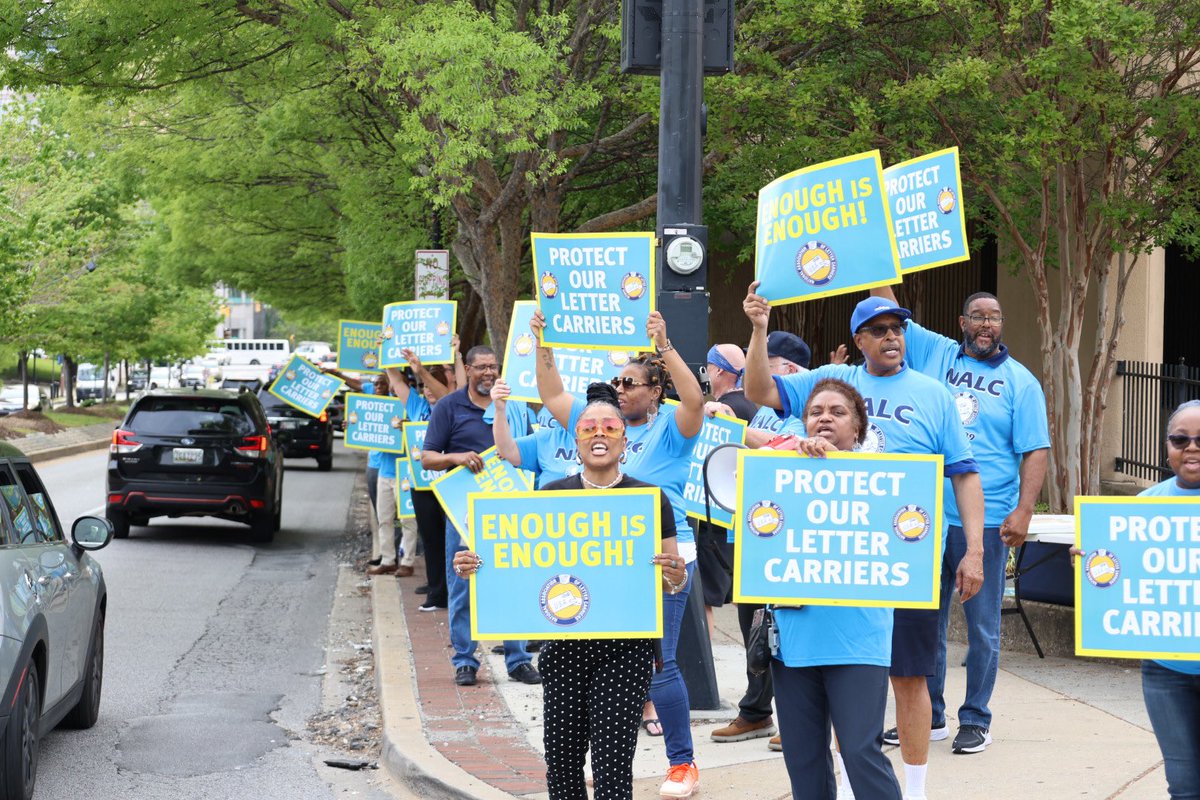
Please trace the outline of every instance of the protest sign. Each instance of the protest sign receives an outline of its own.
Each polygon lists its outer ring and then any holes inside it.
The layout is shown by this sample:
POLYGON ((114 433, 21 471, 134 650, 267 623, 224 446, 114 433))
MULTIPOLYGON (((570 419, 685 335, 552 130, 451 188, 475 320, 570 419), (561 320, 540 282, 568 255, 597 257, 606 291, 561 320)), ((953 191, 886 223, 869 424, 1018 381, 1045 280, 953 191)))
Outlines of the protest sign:
POLYGON ((703 471, 704 462, 709 453, 718 446, 732 442, 744 445, 747 422, 721 413, 711 417, 705 416, 699 437, 695 444, 690 458, 688 479, 682 490, 686 515, 704 522, 711 516, 712 524, 732 530, 734 515, 710 501, 707 516, 706 511, 703 471))
POLYGON ((445 474, 445 470, 425 470, 421 464, 421 456, 428 425, 427 421, 415 422, 409 421, 404 423, 402 433, 405 443, 405 450, 415 491, 423 491, 432 490, 432 483, 445 474))
POLYGON ((409 349, 426 365, 452 364, 454 360, 452 341, 455 330, 457 302, 453 301, 393 302, 384 307, 380 361, 380 367, 403 367, 409 364, 401 351, 409 349))
POLYGON ((269 392, 290 405, 318 418, 325 410, 332 398, 344 383, 341 379, 321 372, 302 357, 293 355, 269 388, 269 392))
POLYGON ((925 155, 892 166, 883 171, 885 193, 890 212, 902 273, 908 273, 962 261, 969 259, 965 214, 963 210, 958 148, 954 147, 925 155))
POLYGON ((658 488, 587 491, 520 492, 509 495, 469 494, 468 505, 473 547, 485 564, 470 580, 472 638, 527 639, 606 638, 657 638, 663 636, 661 568, 650 562, 661 546, 660 498, 658 488))
POLYGON ((650 351, 653 345, 646 332, 646 320, 656 306, 654 251, 655 234, 648 233, 531 234, 537 302, 547 321, 541 337, 545 346, 634 351, 650 351))
POLYGON ((756 291, 774 306, 867 289, 900 282, 900 269, 890 213, 884 197, 881 163, 877 150, 807 167, 780 177, 759 191, 755 259, 755 278, 761 283, 756 291))
POLYGON ((397 478, 394 483, 396 498, 398 519, 403 520, 415 519, 415 509, 412 498, 413 482, 408 460, 404 458, 396 458, 396 472, 397 478))
POLYGON ((338 369, 369 373, 379 373, 379 354, 382 327, 380 323, 348 320, 339 320, 339 329, 337 363, 338 369))
POLYGON ((734 574, 734 602, 920 608, 938 608, 942 549, 942 456, 831 452, 826 458, 809 458, 790 451, 742 450, 738 452, 738 502, 734 574))
MULTIPOLYGON (((514 305, 505 354, 502 377, 511 389, 510 399, 541 403, 536 386, 535 365, 537 342, 528 325, 537 306, 535 301, 516 301, 514 305)), ((603 351, 568 348, 555 348, 554 355, 564 390, 576 397, 585 398, 587 386, 594 382, 607 382, 618 375, 631 358, 631 353, 618 350, 603 351)))
POLYGON ((397 398, 379 395, 348 393, 346 397, 344 443, 347 448, 371 450, 402 454, 404 450, 404 441, 402 427, 405 414, 405 405, 397 398))
POLYGON ((417 250, 415 254, 415 264, 414 283, 416 300, 449 300, 449 252, 445 250, 417 250))
POLYGON ((470 493, 507 493, 531 490, 533 485, 528 473, 513 467, 500 457, 494 446, 479 454, 484 463, 483 469, 476 474, 464 466, 455 467, 433 482, 432 488, 447 517, 458 531, 464 542, 470 547, 469 533, 467 527, 467 500, 470 493))
POLYGON ((1075 617, 1077 655, 1120 658, 1200 660, 1200 499, 1185 497, 1076 497, 1075 509, 1077 545, 1084 553, 1076 570, 1075 617))

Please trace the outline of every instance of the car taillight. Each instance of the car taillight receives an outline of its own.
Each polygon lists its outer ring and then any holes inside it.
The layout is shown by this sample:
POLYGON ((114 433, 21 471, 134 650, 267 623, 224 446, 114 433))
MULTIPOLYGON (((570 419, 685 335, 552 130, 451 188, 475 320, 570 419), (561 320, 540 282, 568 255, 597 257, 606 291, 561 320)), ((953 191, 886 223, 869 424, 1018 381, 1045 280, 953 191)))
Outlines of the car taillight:
POLYGON ((328 414, 325 412, 323 412, 319 415, 318 420, 320 423, 324 423, 328 421, 328 414))
POLYGON ((129 454, 137 451, 143 446, 133 438, 134 434, 130 431, 118 429, 113 432, 110 448, 110 454, 129 454))
POLYGON ((268 448, 268 437, 260 435, 244 436, 243 444, 235 448, 240 455, 251 458, 261 458, 268 448))

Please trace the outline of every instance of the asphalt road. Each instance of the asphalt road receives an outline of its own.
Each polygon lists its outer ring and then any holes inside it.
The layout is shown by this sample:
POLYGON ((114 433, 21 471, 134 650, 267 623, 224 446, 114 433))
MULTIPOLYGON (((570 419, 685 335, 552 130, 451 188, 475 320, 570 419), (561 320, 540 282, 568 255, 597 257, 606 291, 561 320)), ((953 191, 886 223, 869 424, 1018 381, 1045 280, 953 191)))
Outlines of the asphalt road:
MULTIPOLYGON (((330 755, 302 740, 308 718, 320 709, 326 642, 350 494, 362 458, 343 449, 338 440, 333 472, 319 473, 314 460, 289 461, 284 480, 283 528, 271 545, 250 545, 248 527, 210 519, 158 520, 95 554, 104 571, 109 594, 104 683, 100 719, 91 731, 54 730, 43 741, 36 796, 134 800, 197 798, 325 798, 347 793, 366 798, 390 797, 367 774, 328 769, 321 761, 330 755)), ((83 513, 101 514, 107 453, 98 451, 38 465, 65 527, 83 513)))

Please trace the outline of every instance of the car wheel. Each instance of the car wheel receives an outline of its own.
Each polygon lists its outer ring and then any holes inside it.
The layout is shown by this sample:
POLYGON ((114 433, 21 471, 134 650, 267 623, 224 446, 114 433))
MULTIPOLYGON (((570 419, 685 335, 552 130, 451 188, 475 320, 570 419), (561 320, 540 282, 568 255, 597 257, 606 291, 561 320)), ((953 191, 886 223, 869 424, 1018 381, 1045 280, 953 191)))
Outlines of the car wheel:
POLYGON ((277 529, 276 522, 276 514, 265 512, 260 515, 255 516, 251 521, 251 535, 252 541, 260 543, 267 543, 271 542, 277 529))
POLYGON ((317 457, 317 463, 319 471, 330 471, 332 468, 332 459, 331 455, 326 457, 317 457))
POLYGON ((104 642, 104 616, 101 612, 95 622, 84 679, 82 694, 77 704, 64 719, 64 726, 79 729, 91 728, 98 719, 103 678, 104 642))
POLYGON ((149 525, 150 517, 139 515, 137 516, 130 516, 129 521, 131 526, 136 526, 143 527, 149 525))
POLYGON ((0 774, 0 789, 3 797, 28 800, 33 797, 39 751, 38 732, 41 714, 40 679, 35 665, 30 661, 25 667, 26 672, 12 707, 6 730, 4 752, 0 754, 4 768, 0 774))
POLYGON ((113 526, 113 537, 116 539, 124 539, 129 537, 130 529, 130 522, 129 518, 124 512, 115 510, 107 510, 106 517, 113 526))

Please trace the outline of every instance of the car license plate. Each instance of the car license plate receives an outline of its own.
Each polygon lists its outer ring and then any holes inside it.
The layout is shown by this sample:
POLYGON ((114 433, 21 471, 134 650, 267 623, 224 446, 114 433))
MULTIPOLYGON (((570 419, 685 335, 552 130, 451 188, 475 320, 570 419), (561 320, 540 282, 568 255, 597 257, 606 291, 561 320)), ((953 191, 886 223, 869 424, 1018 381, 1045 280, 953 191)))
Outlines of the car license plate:
POLYGON ((301 424, 301 421, 293 419, 283 419, 280 424, 280 428, 284 430, 290 430, 299 428, 301 424))
POLYGON ((203 463, 204 450, 200 448, 174 448, 172 451, 172 464, 199 464, 203 463))

